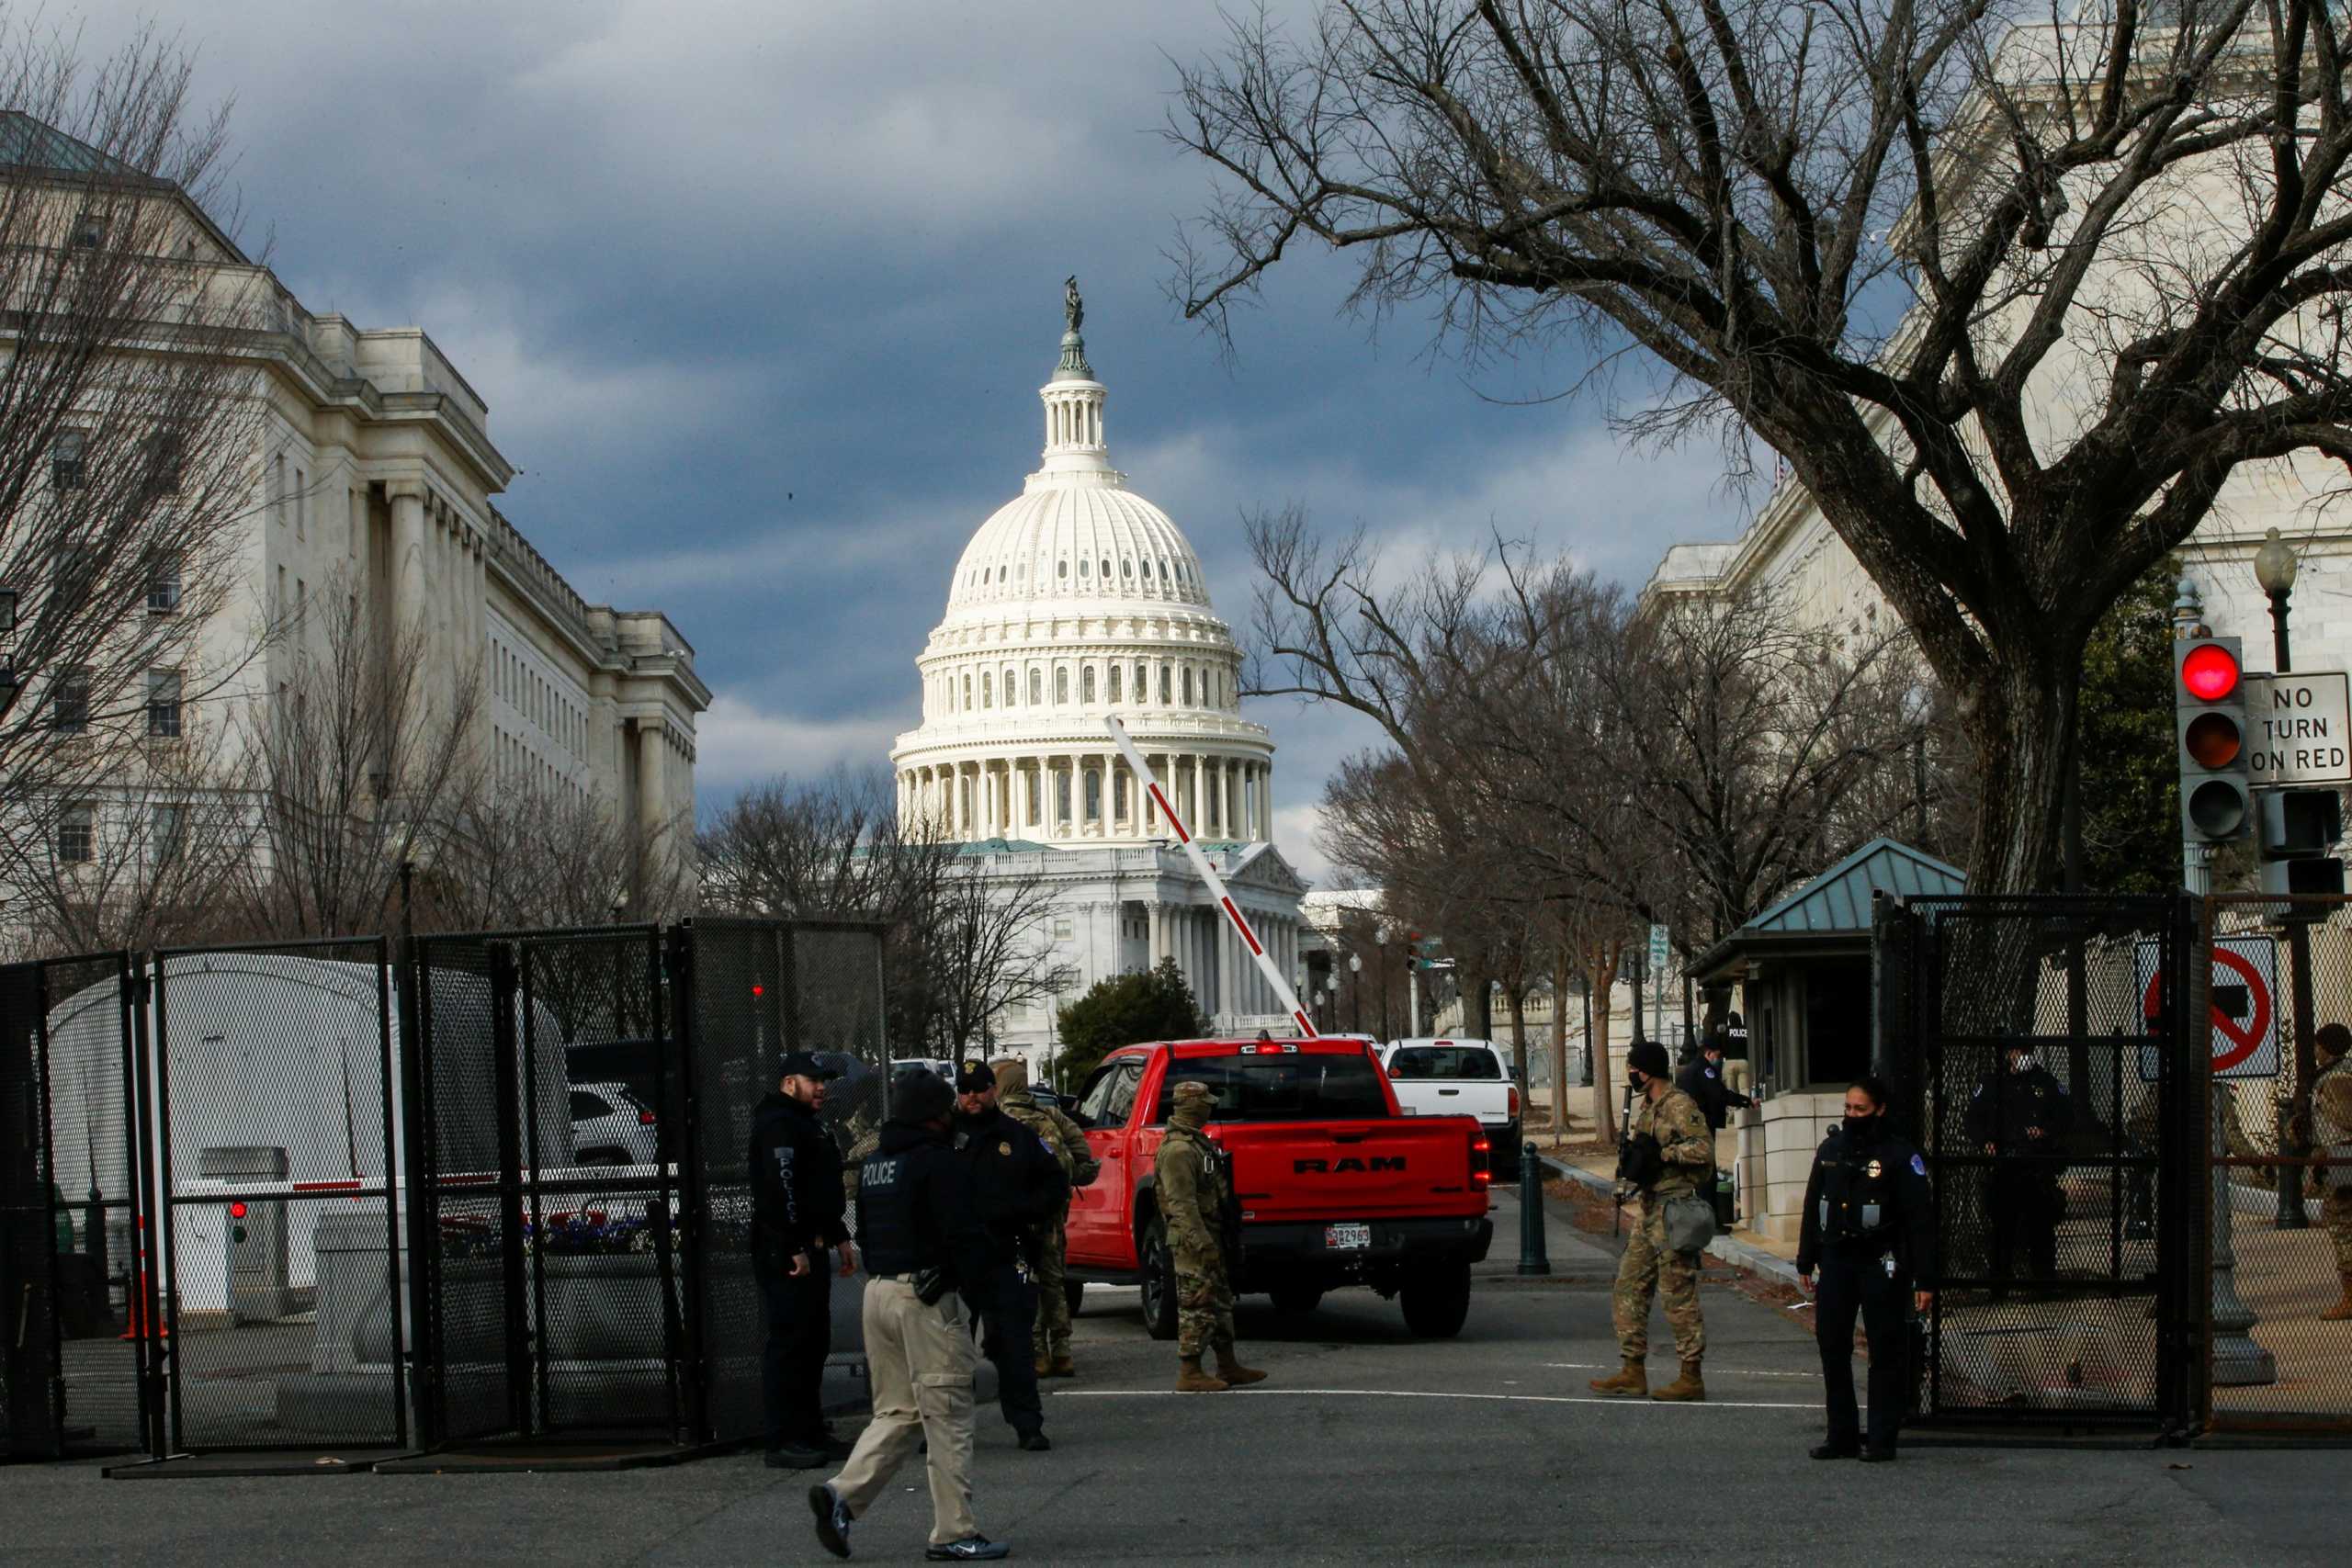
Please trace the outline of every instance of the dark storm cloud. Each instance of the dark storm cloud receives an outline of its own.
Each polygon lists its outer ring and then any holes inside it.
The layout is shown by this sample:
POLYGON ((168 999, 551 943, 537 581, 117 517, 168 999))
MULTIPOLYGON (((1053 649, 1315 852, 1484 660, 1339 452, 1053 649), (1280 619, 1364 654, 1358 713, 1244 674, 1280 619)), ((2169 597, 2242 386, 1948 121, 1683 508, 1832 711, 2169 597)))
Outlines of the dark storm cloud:
MULTIPOLYGON (((1708 451, 1649 462, 1622 457, 1588 411, 1489 403, 1425 347, 1420 323, 1391 322, 1380 341, 1339 314, 1345 265, 1302 256, 1240 323, 1239 365, 1227 368, 1159 295, 1174 221, 1201 205, 1207 175, 1157 136, 1171 68, 1211 44, 1220 27, 1209 6, 839 4, 190 6, 158 16, 202 51, 204 93, 233 96, 245 231, 311 308, 427 330, 492 404, 492 435, 524 472, 500 504, 590 598, 665 608, 693 642, 718 700, 699 750, 706 798, 754 773, 877 761, 918 709, 912 665, 970 531, 1019 487, 1042 439, 1035 391, 1053 364, 1065 274, 1086 288, 1090 355, 1109 387, 1113 458, 1185 529, 1206 562, 1218 608, 1241 629, 1251 587, 1238 520, 1244 510, 1299 500, 1333 525, 1367 525, 1399 562, 1503 531, 1544 539, 1638 582, 1667 539, 1724 535, 1736 520, 1708 451)), ((1284 851, 1313 867, 1304 824, 1332 761, 1373 739, 1362 725, 1269 703, 1254 714, 1275 728, 1284 851)), ((1509 394, 1565 383, 1568 367, 1517 367, 1480 384, 1509 394)), ((129 28, 129 13, 89 15, 93 51, 129 28)))

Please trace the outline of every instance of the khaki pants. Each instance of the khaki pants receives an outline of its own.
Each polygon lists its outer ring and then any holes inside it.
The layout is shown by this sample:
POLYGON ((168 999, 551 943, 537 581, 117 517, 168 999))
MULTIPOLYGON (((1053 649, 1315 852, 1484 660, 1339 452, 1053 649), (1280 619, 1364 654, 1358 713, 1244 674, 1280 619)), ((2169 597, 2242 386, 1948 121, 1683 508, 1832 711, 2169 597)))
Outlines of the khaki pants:
POLYGON ((978 1358, 965 1307, 954 1291, 932 1306, 922 1303, 910 1282, 873 1279, 866 1284, 862 1314, 873 1396, 873 1417, 841 1472, 830 1483, 854 1517, 863 1517, 920 1441, 928 1440, 927 1464, 934 1517, 930 1544, 944 1545, 979 1534, 970 1506, 970 1472, 974 1437, 973 1378, 978 1358))

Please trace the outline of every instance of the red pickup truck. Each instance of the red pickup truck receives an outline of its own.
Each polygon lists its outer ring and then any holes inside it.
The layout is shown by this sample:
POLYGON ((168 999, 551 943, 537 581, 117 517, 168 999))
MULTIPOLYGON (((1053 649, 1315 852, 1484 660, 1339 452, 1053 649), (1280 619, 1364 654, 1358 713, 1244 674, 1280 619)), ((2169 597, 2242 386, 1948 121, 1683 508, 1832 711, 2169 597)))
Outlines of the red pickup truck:
POLYGON ((1177 1082, 1196 1078, 1215 1089, 1218 1108, 1207 1134, 1228 1156, 1238 1212, 1236 1292, 1268 1292, 1282 1311, 1310 1311, 1330 1287, 1361 1282, 1401 1301, 1408 1326, 1420 1337, 1453 1337, 1467 1316, 1472 1266, 1490 1247, 1488 1140, 1474 1117, 1404 1117, 1385 1074, 1360 1041, 1175 1042, 1114 1050, 1082 1087, 1074 1110, 1102 1173, 1074 1195, 1068 1225, 1068 1271, 1073 1305, 1086 1282, 1142 1285, 1146 1327, 1156 1339, 1176 1335, 1173 1271, 1154 1196, 1154 1164, 1177 1082))

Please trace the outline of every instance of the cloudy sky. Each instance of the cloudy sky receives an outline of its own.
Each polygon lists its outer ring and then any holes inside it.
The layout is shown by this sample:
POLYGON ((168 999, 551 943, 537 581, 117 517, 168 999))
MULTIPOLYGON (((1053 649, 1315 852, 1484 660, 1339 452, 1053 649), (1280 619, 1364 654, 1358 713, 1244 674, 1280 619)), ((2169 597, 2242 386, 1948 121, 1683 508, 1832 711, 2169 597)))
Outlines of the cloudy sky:
MULTIPOLYGON (((1042 436, 1036 391, 1055 362, 1065 274, 1085 288, 1090 359, 1109 387, 1113 459, 1184 528, 1206 564, 1216 607, 1242 631, 1252 585, 1238 521, 1245 511, 1299 502, 1323 525, 1368 527, 1400 561, 1503 527, 1639 583, 1669 540, 1726 536, 1739 517, 1710 449, 1656 458, 1620 453, 1592 408, 1523 400, 1568 383, 1574 366, 1520 364, 1467 377, 1414 319, 1371 325, 1342 314, 1346 264, 1306 254, 1277 270, 1228 362, 1167 302, 1165 250, 1209 190, 1207 172, 1158 135, 1178 59, 1198 58, 1223 32, 1213 6, 896 0, 322 5, 242 2, 49 10, 80 25, 94 55, 148 16, 198 51, 203 98, 232 97, 242 231, 311 309, 427 330, 491 403, 492 438, 523 471, 499 504, 590 599, 665 609, 692 642, 718 700, 701 726, 699 782, 707 807, 753 776, 876 763, 918 712, 916 658, 967 537, 1034 468, 1042 436)), ((1278 841, 1313 876, 1312 808, 1329 767, 1373 737, 1336 714, 1261 700, 1277 742, 1278 841)))

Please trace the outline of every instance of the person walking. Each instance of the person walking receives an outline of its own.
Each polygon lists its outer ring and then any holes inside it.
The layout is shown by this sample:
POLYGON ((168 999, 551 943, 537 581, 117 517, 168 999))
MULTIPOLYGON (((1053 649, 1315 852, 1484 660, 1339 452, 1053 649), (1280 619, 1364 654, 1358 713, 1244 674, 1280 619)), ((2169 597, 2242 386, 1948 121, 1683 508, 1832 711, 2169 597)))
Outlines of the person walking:
POLYGON ((873 1395, 873 1416, 840 1472, 808 1493, 818 1540, 835 1557, 849 1557, 852 1524, 865 1516, 919 1443, 925 1444, 933 1519, 925 1558, 935 1561, 991 1561, 1009 1555, 1009 1547, 981 1535, 970 1504, 970 1472, 973 1441, 973 1376, 978 1358, 960 1289, 988 1279, 990 1249, 963 1162, 950 1145, 956 1090, 933 1073, 904 1075, 893 1087, 893 1102, 876 1150, 859 1169, 857 1232, 869 1277, 861 1314, 873 1395))
POLYGON ((1268 1374, 1242 1364, 1236 1354, 1233 1301, 1221 1239, 1227 1194, 1220 1155, 1204 1132, 1216 1100, 1206 1084, 1189 1080, 1174 1086, 1167 1134, 1155 1156, 1156 1191, 1173 1269, 1177 1302, 1180 1376, 1175 1388, 1182 1393, 1218 1392, 1263 1381, 1268 1374), (1204 1350, 1214 1350, 1219 1366, 1214 1376, 1203 1370, 1204 1350))
POLYGON ((999 1110, 997 1078, 985 1066, 972 1062, 959 1074, 956 1146, 963 1157, 991 1252, 988 1277, 978 1292, 967 1294, 983 1326, 982 1349, 998 1369, 1001 1409, 1023 1451, 1046 1451, 1053 1446, 1045 1435, 1033 1344, 1038 1301, 1035 1267, 1046 1236, 1066 1213, 1070 1187, 1062 1163, 1034 1133, 999 1110))
POLYGON ((1802 1287, 1813 1295, 1819 1272, 1815 1327, 1824 1371, 1827 1440, 1809 1451, 1815 1460, 1854 1457, 1871 1462, 1894 1461, 1900 1422, 1909 1402, 1909 1316, 1928 1311, 1933 1294, 1915 1283, 1932 1261, 1933 1212, 1925 1161, 1919 1152, 1887 1125, 1888 1087, 1879 1077, 1866 1077, 1847 1088, 1842 1122, 1831 1130, 1815 1156, 1804 1200, 1796 1267, 1802 1287), (1854 1328, 1860 1314, 1870 1355, 1867 1430, 1858 1416, 1852 1366, 1854 1328))
POLYGON ((1668 1200, 1696 1195, 1702 1174, 1713 1171, 1713 1143, 1703 1114, 1691 1098, 1671 1085, 1668 1053, 1659 1042, 1638 1041, 1627 1052, 1628 1083, 1637 1100, 1621 1156, 1620 1179, 1639 1195, 1639 1214, 1621 1261, 1611 1303, 1623 1365, 1616 1375, 1589 1381, 1594 1392, 1609 1395, 1677 1401, 1703 1401, 1702 1364, 1705 1343, 1703 1318, 1697 1297, 1698 1258, 1671 1247, 1665 1224, 1668 1200), (1648 1387, 1646 1366, 1650 1303, 1661 1297, 1681 1366, 1678 1379, 1655 1392, 1648 1387))
POLYGON ((854 1267, 845 1213, 842 1164, 837 1145, 819 1119, 833 1073, 808 1052, 783 1053, 778 1087, 753 1109, 748 1154, 752 1201, 752 1273, 762 1298, 765 1333, 762 1370, 767 1464, 772 1468, 810 1469, 841 1458, 849 1450, 831 1437, 822 1419, 821 1382, 831 1337, 831 1281, 836 1272, 846 1278, 854 1267))
MULTIPOLYGON (((1076 1376, 1071 1348, 1071 1319, 1066 1278, 1068 1195, 1060 1210, 1042 1233, 1032 1266, 1037 1309, 1033 1348, 1035 1378, 1076 1376)), ((995 1078, 998 1106, 1003 1114, 1031 1131, 1061 1163, 1072 1191, 1091 1182, 1100 1169, 1078 1124, 1057 1108, 1039 1103, 1031 1093, 1028 1065, 1019 1057, 1002 1057, 990 1064, 995 1078)))

